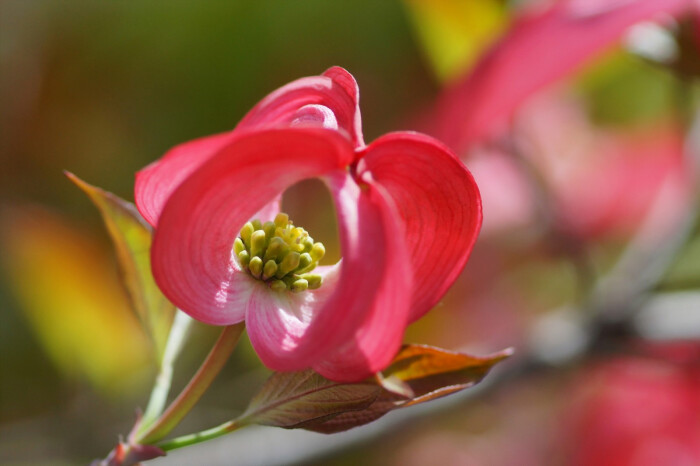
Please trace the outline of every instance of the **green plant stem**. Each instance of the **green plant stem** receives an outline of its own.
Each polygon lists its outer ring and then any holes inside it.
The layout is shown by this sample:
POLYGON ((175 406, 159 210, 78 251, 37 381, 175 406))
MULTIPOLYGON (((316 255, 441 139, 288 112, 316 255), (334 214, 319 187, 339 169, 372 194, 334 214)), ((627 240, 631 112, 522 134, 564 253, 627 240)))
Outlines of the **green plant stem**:
POLYGON ((223 367, 237 344, 245 326, 243 322, 235 325, 225 327, 214 346, 200 368, 180 394, 157 420, 144 432, 137 436, 134 442, 142 444, 152 444, 162 439, 179 423, 198 401, 211 384, 223 367))
POLYGON ((162 442, 156 445, 159 448, 165 451, 173 450, 179 448, 199 443, 219 437, 245 426, 247 424, 241 423, 237 423, 235 420, 227 422, 216 427, 193 434, 186 435, 162 442))
POLYGON ((172 381, 174 363, 179 355, 184 343, 189 333, 193 319, 186 314, 177 309, 175 315, 170 331, 157 377, 146 409, 142 417, 138 427, 137 436, 143 433, 161 414, 165 406, 172 381))

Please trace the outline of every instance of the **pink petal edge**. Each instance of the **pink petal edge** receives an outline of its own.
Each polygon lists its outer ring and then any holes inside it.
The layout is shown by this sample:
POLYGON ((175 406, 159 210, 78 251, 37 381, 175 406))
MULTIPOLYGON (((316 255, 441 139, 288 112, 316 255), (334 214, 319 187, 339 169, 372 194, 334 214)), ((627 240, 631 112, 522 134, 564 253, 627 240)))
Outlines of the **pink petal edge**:
POLYGON ((338 129, 349 137, 355 146, 363 145, 361 129, 361 119, 359 109, 359 93, 357 85, 351 74, 339 67, 333 67, 319 76, 313 76, 298 79, 272 92, 258 103, 238 124, 236 131, 253 131, 264 128, 289 126, 297 116, 300 109, 310 105, 326 107, 332 112, 337 122, 338 129))
POLYGON ((349 141, 335 132, 316 128, 291 128, 285 129, 260 131, 240 136, 234 139, 193 173, 178 187, 165 204, 155 234, 151 253, 154 278, 165 295, 178 307, 200 321, 216 325, 227 325, 237 321, 240 312, 232 307, 237 303, 238 281, 234 275, 239 273, 232 257, 232 243, 244 223, 258 211, 275 200, 286 188, 303 179, 322 175, 347 165, 354 155, 349 141))
POLYGON ((353 142, 354 146, 362 146, 361 119, 359 109, 359 91, 353 76, 341 67, 333 67, 320 76, 305 77, 288 84, 272 92, 250 110, 233 131, 201 138, 176 146, 159 159, 137 173, 135 185, 135 202, 140 212, 149 223, 155 227, 164 205, 168 198, 181 182, 231 141, 235 137, 244 132, 296 125, 305 117, 309 127, 314 119, 318 120, 318 116, 309 118, 310 114, 315 112, 325 114, 327 120, 322 120, 316 125, 328 127, 328 118, 335 118, 335 128, 346 134, 353 142))
POLYGON ((413 273, 403 237, 403 226, 398 211, 391 197, 380 184, 368 183, 362 194, 379 207, 378 211, 381 216, 378 220, 384 223, 383 230, 385 237, 384 241, 388 248, 386 252, 387 262, 380 286, 371 308, 364 321, 356 331, 353 338, 323 357, 324 358, 312 367, 323 376, 332 380, 350 382, 360 381, 384 369, 389 365, 400 348, 408 321, 411 307, 411 295, 410 291, 413 287, 413 273))
POLYGON ((385 189, 395 203, 404 226, 406 246, 414 276, 414 283, 410 321, 415 321, 431 309, 439 300, 456 279, 468 260, 479 233, 482 222, 481 197, 477 186, 471 174, 460 160, 445 146, 431 137, 417 133, 399 132, 388 134, 376 140, 368 146, 358 166, 358 177, 371 179, 373 183, 385 189))
POLYGON ((203 163, 214 155, 231 140, 232 132, 227 132, 197 139, 179 145, 170 150, 160 159, 148 165, 136 174, 135 187, 135 202, 139 212, 155 228, 164 205, 171 194, 180 184, 184 180, 203 163))

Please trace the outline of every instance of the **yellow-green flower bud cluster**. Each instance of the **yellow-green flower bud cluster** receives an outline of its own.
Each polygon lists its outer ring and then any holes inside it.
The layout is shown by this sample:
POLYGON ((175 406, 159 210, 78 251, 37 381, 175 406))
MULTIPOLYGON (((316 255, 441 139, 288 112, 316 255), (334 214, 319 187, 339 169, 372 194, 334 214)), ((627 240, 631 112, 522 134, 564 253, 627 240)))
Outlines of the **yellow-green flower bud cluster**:
POLYGON ((296 292, 319 288, 322 283, 322 276, 310 273, 325 254, 325 246, 320 242, 315 242, 303 228, 294 226, 287 214, 279 213, 274 220, 263 223, 256 219, 244 225, 233 245, 234 252, 242 269, 247 270, 252 276, 265 282, 275 291, 289 290, 296 292))

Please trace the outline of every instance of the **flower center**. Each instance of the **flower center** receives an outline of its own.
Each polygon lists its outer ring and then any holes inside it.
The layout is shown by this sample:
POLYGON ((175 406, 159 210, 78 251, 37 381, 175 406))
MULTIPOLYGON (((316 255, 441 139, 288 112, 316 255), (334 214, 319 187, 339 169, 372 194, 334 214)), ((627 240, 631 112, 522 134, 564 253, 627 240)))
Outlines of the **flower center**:
POLYGON ((265 282, 275 291, 289 290, 296 292, 319 288, 322 283, 321 275, 310 273, 325 254, 325 246, 320 242, 315 242, 303 228, 294 226, 286 213, 279 213, 274 220, 263 223, 257 219, 245 224, 234 242, 233 248, 241 267, 254 277, 265 282))

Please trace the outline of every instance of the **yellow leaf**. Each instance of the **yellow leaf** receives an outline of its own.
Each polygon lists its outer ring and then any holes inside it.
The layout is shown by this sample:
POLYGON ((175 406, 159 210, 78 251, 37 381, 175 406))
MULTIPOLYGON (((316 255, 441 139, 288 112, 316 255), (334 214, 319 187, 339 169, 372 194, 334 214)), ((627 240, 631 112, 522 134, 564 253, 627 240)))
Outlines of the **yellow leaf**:
POLYGON ((68 375, 86 380, 106 394, 121 395, 126 391, 139 389, 147 376, 151 353, 148 341, 133 313, 114 270, 113 262, 92 238, 70 226, 65 220, 38 207, 9 209, 4 213, 0 230, 0 245, 9 280, 9 285, 33 330, 58 368, 68 375))
POLYGON ((114 245, 123 279, 134 309, 152 340, 157 354, 157 360, 161 361, 175 312, 175 308, 160 291, 153 278, 150 265, 150 249, 152 238, 152 229, 138 212, 134 205, 108 192, 87 183, 70 173, 66 173, 70 180, 86 193, 99 210, 101 214, 114 245))
POLYGON ((429 60, 435 74, 440 81, 446 81, 470 68, 489 45, 500 35, 507 25, 507 12, 502 2, 495 0, 404 0, 410 18, 415 28, 422 47, 429 60))

